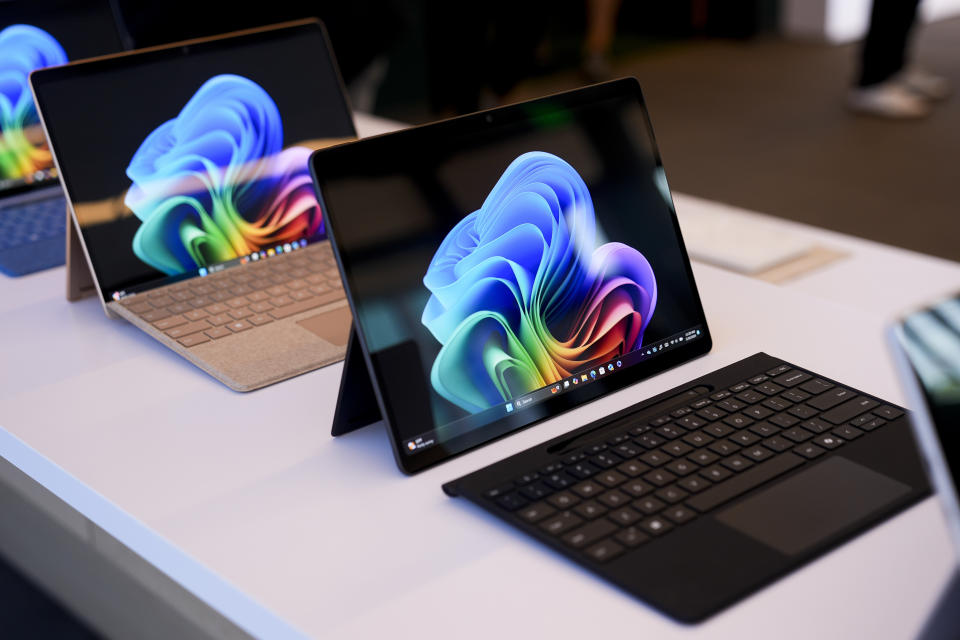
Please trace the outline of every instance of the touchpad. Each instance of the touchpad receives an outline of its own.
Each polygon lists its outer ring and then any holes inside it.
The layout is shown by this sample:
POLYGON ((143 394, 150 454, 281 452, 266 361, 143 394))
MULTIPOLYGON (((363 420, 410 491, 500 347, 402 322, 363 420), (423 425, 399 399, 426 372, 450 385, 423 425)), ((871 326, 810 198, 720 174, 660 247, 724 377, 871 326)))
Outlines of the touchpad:
POLYGON ((298 321, 298 324, 326 341, 338 346, 344 346, 348 341, 352 318, 349 307, 344 306, 333 310, 298 321))
POLYGON ((718 514, 717 520, 785 554, 797 554, 899 498, 910 490, 907 485, 840 456, 834 456, 718 514))

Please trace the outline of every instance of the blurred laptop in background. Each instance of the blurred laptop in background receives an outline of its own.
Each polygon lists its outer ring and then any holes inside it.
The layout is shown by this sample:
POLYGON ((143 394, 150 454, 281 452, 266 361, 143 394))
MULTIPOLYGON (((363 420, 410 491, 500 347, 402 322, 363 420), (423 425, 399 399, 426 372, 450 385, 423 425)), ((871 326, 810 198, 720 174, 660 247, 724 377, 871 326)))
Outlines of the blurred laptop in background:
POLYGON ((117 52, 124 47, 110 1, 29 0, 0 3, 0 271, 11 276, 18 276, 64 264, 66 215, 65 204, 48 145, 39 121, 28 81, 29 73, 36 69, 64 64, 73 60, 117 52))

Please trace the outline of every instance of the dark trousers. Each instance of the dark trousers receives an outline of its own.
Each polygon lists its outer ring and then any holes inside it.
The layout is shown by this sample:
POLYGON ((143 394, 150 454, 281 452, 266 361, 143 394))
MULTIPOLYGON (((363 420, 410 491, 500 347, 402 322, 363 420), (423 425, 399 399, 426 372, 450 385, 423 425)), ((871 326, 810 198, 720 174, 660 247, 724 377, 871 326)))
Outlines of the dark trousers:
POLYGON ((909 35, 915 21, 919 0, 874 0, 873 4, 869 29, 861 49, 861 70, 858 85, 864 87, 884 82, 904 68, 909 35))

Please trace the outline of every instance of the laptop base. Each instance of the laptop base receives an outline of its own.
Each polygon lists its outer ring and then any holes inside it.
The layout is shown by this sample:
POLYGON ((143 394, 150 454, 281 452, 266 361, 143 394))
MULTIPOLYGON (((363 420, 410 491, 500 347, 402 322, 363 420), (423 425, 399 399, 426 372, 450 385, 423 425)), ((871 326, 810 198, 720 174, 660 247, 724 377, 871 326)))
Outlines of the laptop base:
POLYGON ((929 616, 921 632, 917 637, 921 640, 947 640, 960 636, 960 570, 955 570, 939 598, 934 609, 929 616))
POLYGON ((347 345, 337 402, 331 432, 334 437, 345 434, 381 420, 381 415, 363 354, 355 328, 351 324, 350 335, 347 345))

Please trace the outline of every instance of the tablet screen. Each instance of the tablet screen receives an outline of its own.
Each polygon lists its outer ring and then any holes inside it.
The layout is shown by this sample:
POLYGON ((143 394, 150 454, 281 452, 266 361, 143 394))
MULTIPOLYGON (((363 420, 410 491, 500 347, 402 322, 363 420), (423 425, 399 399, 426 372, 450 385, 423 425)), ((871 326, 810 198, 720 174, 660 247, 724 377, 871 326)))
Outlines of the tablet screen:
POLYGON ((314 168, 360 330, 403 467, 413 470, 591 399, 710 349, 705 322, 644 108, 634 82, 622 82, 458 119, 316 154, 314 168))
POLYGON ((944 457, 955 488, 960 471, 960 415, 960 298, 954 297, 907 316, 899 327, 897 334, 918 381, 944 457))

